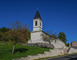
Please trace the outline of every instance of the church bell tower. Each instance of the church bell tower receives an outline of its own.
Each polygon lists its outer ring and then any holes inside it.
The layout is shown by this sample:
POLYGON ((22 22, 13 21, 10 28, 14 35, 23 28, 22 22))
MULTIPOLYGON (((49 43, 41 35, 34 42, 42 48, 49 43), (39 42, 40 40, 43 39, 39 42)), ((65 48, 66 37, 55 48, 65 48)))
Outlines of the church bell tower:
POLYGON ((33 31, 31 33, 31 37, 29 41, 27 42, 30 43, 36 43, 43 42, 42 36, 41 36, 43 32, 42 29, 42 20, 40 16, 39 11, 37 9, 35 16, 33 20, 33 31))
POLYGON ((38 9, 33 20, 33 31, 42 31, 42 20, 40 16, 38 9))

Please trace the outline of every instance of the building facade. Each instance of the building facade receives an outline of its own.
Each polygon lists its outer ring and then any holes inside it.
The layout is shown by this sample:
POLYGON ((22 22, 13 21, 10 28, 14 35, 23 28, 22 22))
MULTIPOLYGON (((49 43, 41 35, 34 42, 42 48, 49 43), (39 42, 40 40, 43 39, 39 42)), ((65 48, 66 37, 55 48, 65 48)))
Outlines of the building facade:
POLYGON ((31 33, 31 39, 27 42, 30 43, 44 43, 44 42, 41 35, 43 34, 42 29, 43 25, 42 27, 42 20, 38 10, 37 11, 33 20, 33 31, 31 33))
MULTIPOLYGON (((49 43, 49 42, 44 40, 42 35, 46 36, 48 38, 51 36, 49 35, 43 31, 43 26, 41 17, 38 10, 37 11, 33 20, 33 31, 31 33, 31 37, 29 41, 27 42, 30 43, 49 43)), ((65 46, 65 44, 59 39, 55 39, 50 43, 53 44, 55 48, 64 48, 65 46), (55 41, 56 41, 56 42, 55 43, 55 41)))

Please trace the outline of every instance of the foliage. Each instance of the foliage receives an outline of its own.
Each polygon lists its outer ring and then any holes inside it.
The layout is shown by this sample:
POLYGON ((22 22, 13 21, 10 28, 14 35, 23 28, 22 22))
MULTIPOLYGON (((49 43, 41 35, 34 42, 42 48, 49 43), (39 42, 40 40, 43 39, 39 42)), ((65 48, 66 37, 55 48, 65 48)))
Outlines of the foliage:
POLYGON ((9 37, 9 33, 10 35, 9 31, 12 29, 3 27, 1 28, 0 29, 0 41, 5 41, 6 42, 10 40, 9 37))
POLYGON ((66 45, 67 38, 66 40, 66 36, 64 32, 60 32, 58 38, 64 42, 66 45))
POLYGON ((53 39, 57 39, 58 37, 56 32, 51 35, 51 36, 53 39))
POLYGON ((13 53, 14 55, 14 49, 16 44, 19 43, 27 43, 25 42, 29 39, 28 34, 29 36, 29 31, 26 25, 22 25, 20 22, 16 21, 12 26, 12 29, 10 33, 11 33, 11 38, 12 36, 11 40, 13 43, 12 55, 13 53))
POLYGON ((69 47, 69 43, 64 44, 68 47, 69 47))
POLYGON ((9 28, 2 27, 1 29, 0 27, 0 32, 4 32, 2 33, 7 32, 11 29, 9 28))
POLYGON ((11 41, 14 42, 15 39, 15 36, 19 42, 20 38, 22 42, 25 39, 26 41, 24 41, 25 42, 27 43, 28 40, 30 39, 30 31, 26 27, 25 24, 22 29, 16 31, 16 29, 15 30, 11 30, 10 28, 5 28, 4 26, 3 28, 0 28, 0 41, 5 41, 5 42, 8 42, 11 41), (21 38, 22 36, 23 38, 21 38), (18 35, 16 36, 16 35, 18 35), (17 37, 18 36, 18 37, 17 37), (18 38, 19 38, 19 39, 18 38))
POLYGON ((0 29, 0 41, 8 41, 10 39, 8 38, 9 32, 9 31, 12 29, 3 27, 1 28, 0 29))
POLYGON ((47 48, 34 47, 25 46, 17 44, 16 45, 15 54, 13 55, 12 56, 11 51, 13 44, 9 43, 11 44, 8 44, 0 45, 0 60, 10 60, 22 57, 25 57, 29 55, 35 55, 39 53, 44 53, 44 51, 49 51, 49 49, 47 48))
POLYGON ((43 33, 42 35, 41 35, 43 40, 50 43, 51 41, 51 37, 48 35, 43 33))
POLYGON ((49 42, 50 45, 53 40, 58 38, 56 33, 52 34, 51 30, 50 32, 49 30, 46 34, 45 31, 42 35, 42 39, 45 41, 49 42))
POLYGON ((0 31, 0 41, 2 41, 3 35, 2 31, 1 33, 0 31))
POLYGON ((10 34, 11 36, 10 32, 6 32, 2 34, 4 35, 3 36, 2 40, 6 42, 10 41, 10 36, 11 38, 10 34))
POLYGON ((27 27, 26 25, 22 25, 21 23, 17 21, 17 22, 13 24, 12 29, 10 32, 12 37, 12 39, 11 37, 12 42, 17 43, 25 43, 28 39, 29 41, 30 36, 30 32, 27 27))
POLYGON ((3 41, 7 42, 12 41, 14 46, 13 45, 13 50, 12 50, 14 54, 14 49, 16 44, 19 43, 27 43, 27 42, 30 38, 30 31, 28 29, 27 25, 24 25, 17 21, 13 24, 12 25, 12 29, 3 27, 4 28, 0 28, 0 42, 3 41))

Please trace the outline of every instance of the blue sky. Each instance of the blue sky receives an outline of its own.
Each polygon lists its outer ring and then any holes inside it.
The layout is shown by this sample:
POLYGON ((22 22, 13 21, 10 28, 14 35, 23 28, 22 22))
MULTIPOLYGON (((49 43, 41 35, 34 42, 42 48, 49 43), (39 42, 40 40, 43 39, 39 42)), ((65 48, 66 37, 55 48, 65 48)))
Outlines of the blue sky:
POLYGON ((3 27, 10 27, 10 24, 16 22, 17 20, 21 22, 23 24, 28 24, 29 26, 29 30, 32 31, 33 29, 33 19, 35 15, 37 9, 37 7, 39 11, 42 19, 43 21, 43 31, 50 31, 59 33, 60 32, 65 32, 66 36, 68 41, 67 42, 71 41, 72 42, 73 40, 77 41, 77 0, 0 0, 0 28, 3 27))

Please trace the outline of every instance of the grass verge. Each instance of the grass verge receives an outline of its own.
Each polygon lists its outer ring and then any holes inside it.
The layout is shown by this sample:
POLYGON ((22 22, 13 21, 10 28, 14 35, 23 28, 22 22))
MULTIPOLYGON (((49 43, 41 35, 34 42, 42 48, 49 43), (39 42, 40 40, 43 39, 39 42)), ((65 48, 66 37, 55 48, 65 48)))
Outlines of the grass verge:
POLYGON ((15 54, 13 56, 11 52, 12 50, 12 46, 14 45, 10 44, 3 44, 1 45, 0 46, 0 60, 10 60, 22 57, 25 57, 29 55, 35 55, 40 53, 44 53, 44 51, 49 51, 49 49, 47 48, 34 47, 32 47, 20 45, 17 44, 15 47, 15 54))

